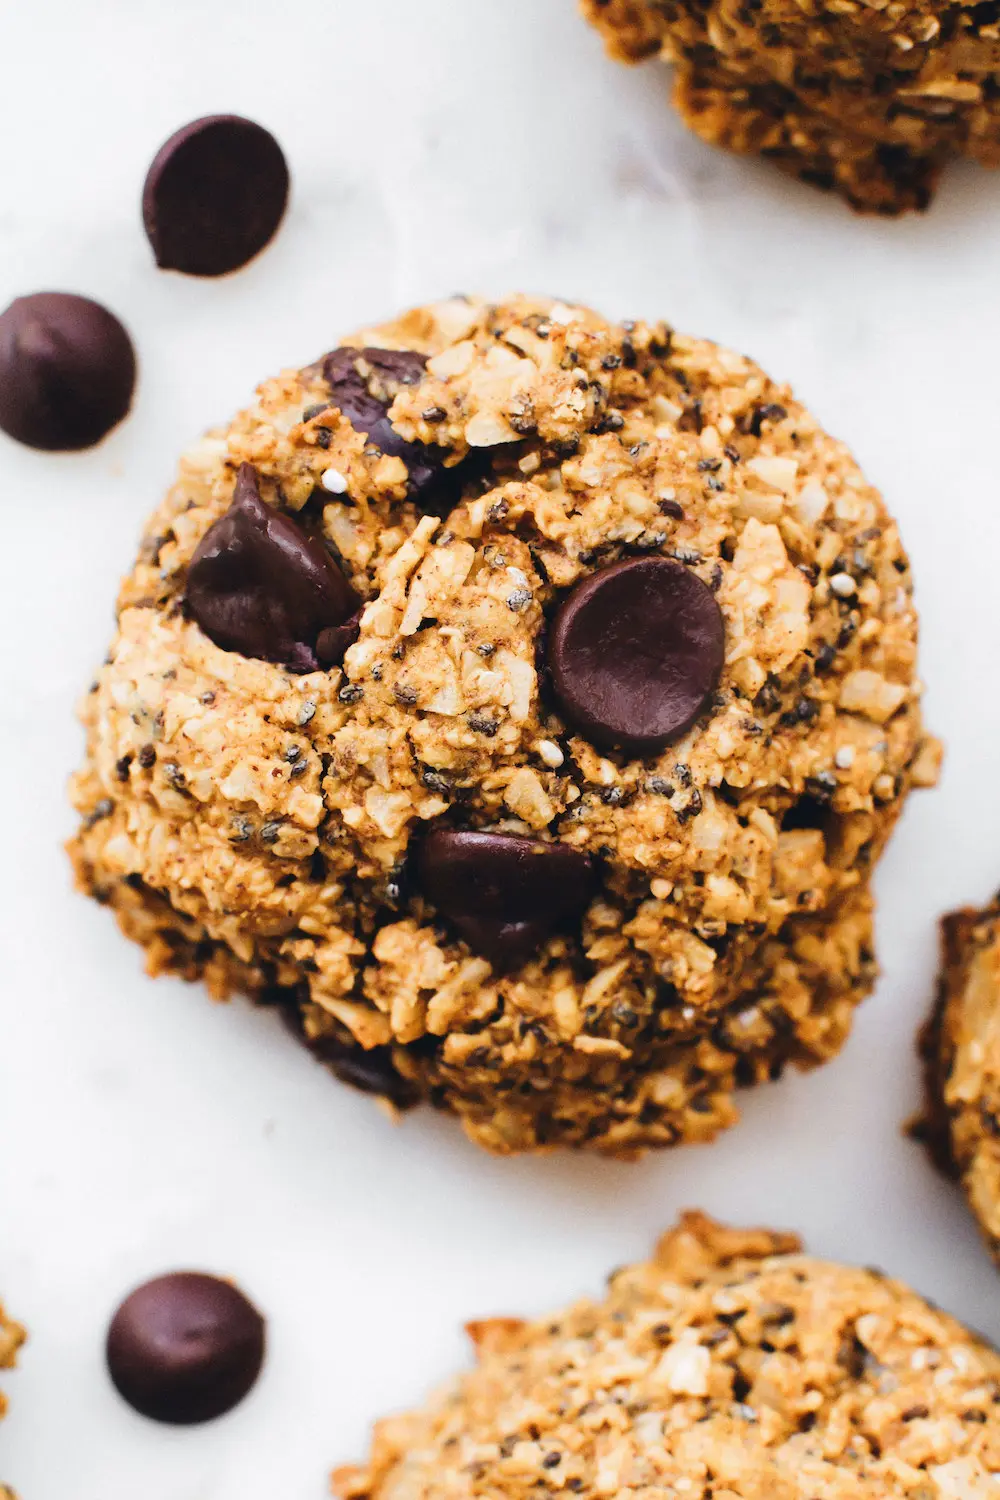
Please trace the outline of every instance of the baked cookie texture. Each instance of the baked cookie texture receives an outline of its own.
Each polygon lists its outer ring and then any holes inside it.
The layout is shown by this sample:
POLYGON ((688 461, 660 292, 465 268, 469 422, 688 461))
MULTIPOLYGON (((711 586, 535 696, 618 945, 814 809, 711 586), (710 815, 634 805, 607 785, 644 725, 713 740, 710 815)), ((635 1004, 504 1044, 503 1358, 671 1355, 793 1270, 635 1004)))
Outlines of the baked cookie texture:
MULTIPOLYGON (((522 297, 500 305, 455 298, 358 334, 337 354, 262 384, 252 406, 190 449, 120 591, 117 632, 84 706, 87 758, 72 787, 82 822, 70 848, 79 881, 146 950, 148 967, 281 1004, 310 1044, 342 1077, 401 1106, 423 1099, 456 1113, 473 1140, 498 1153, 566 1144, 614 1153, 711 1137, 734 1120, 733 1089, 833 1057, 874 977, 870 874, 911 785, 934 781, 937 749, 922 731, 911 576, 895 523, 844 447, 749 359, 655 323, 610 323, 584 308, 522 297), (659 751, 637 754, 595 743, 566 719, 551 683, 553 610, 605 567, 651 557, 688 571, 724 625, 724 664, 694 723, 659 751), (204 537, 230 509, 239 472, 240 507, 266 505, 322 538, 364 605, 341 668, 296 671, 215 645, 185 606, 191 562, 204 537), (419 853, 440 830, 490 830, 531 842, 517 847, 586 866, 590 898, 567 914, 561 865, 536 911, 506 926, 431 901, 419 853), (346 362, 386 420, 367 440, 331 397, 346 362), (379 350, 413 351, 406 381, 379 374, 379 350)), ((644 667, 623 657, 622 680, 644 667)))
MULTIPOLYGON (((25 1330, 6 1315, 2 1304, 0 1304, 0 1370, 9 1370, 15 1365, 18 1352, 26 1337, 25 1330)), ((14 1492, 0 1480, 0 1500, 16 1500, 14 1492)), ((0 1390, 0 1419, 4 1416, 7 1406, 5 1394, 0 1390)))
POLYGON ((793 175, 843 195, 856 210, 891 214, 927 207, 944 164, 963 155, 990 168, 1000 163, 1000 15, 991 4, 942 3, 936 0, 766 0, 753 4, 727 0, 698 4, 683 0, 581 0, 585 15, 601 29, 612 55, 629 62, 657 55, 675 64, 674 103, 687 124, 708 143, 768 157, 793 175))
POLYGON ((924 1138, 940 1167, 960 1181, 993 1256, 1000 1262, 1000 902, 996 900, 982 910, 967 908, 947 915, 941 922, 941 969, 936 1003, 921 1036, 920 1046, 925 1068, 926 1098, 925 1113, 915 1132, 924 1138))
POLYGON ((727 1229, 693 1212, 661 1241, 651 1261, 614 1272, 604 1301, 584 1300, 540 1322, 496 1318, 470 1326, 479 1364, 433 1396, 424 1409, 377 1424, 368 1464, 335 1472, 334 1487, 345 1500, 415 1500, 419 1497, 497 1495, 508 1497, 709 1494, 748 1500, 974 1497, 992 1495, 1000 1465, 1000 1355, 902 1284, 875 1271, 842 1266, 806 1257, 794 1235, 727 1229))

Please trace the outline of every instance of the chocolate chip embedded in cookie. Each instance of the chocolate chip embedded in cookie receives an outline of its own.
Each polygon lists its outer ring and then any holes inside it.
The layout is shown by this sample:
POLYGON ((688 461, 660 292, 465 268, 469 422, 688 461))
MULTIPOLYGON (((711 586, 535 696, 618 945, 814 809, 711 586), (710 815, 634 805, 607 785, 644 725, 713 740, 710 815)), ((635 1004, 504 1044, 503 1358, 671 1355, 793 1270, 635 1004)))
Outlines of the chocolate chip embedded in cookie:
POLYGON ((142 198, 143 223, 159 267, 197 276, 217 277, 242 267, 271 241, 285 213, 289 189, 289 172, 282 150, 270 132, 254 122, 240 117, 220 115, 197 119, 176 132, 161 148, 147 173, 142 198))
POLYGON ((232 505, 201 539, 188 567, 185 602, 189 614, 216 645, 249 657, 282 664, 295 671, 306 672, 339 663, 358 630, 358 598, 318 537, 307 535, 297 523, 261 500, 257 473, 249 463, 239 468, 232 505))
POLYGON ((535 1500, 539 1495, 687 1494, 689 1484, 738 1500, 848 1496, 853 1500, 912 1500, 919 1495, 988 1495, 994 1483, 1000 1419, 991 1395, 1000 1379, 1000 1356, 985 1341, 884 1273, 813 1259, 792 1234, 727 1228, 690 1212, 660 1242, 651 1260, 614 1271, 603 1299, 585 1298, 536 1322, 494 1317, 468 1325, 477 1362, 411 1413, 377 1424, 367 1464, 334 1471, 334 1491, 345 1500, 397 1500, 403 1496, 461 1494, 471 1500, 503 1493, 505 1500, 535 1500))
POLYGON ((451 920, 472 949, 487 956, 497 974, 522 967, 561 921, 584 912, 594 891, 592 862, 586 854, 557 842, 545 842, 518 835, 437 828, 426 837, 419 852, 420 888, 435 908, 451 920))
POLYGON ((941 964, 936 1005, 921 1034, 920 1046, 925 1070, 926 1099, 924 1116, 913 1132, 923 1138, 940 1166, 959 1180, 994 1257, 1000 1262, 1000 1159, 996 1148, 1000 1130, 1000 900, 980 910, 969 908, 950 913, 941 922, 941 964))
POLYGON ((93 447, 127 416, 131 404, 137 368, 129 334, 114 315, 93 300, 71 294, 48 292, 17 298, 0 316, 0 430, 27 446, 48 451, 71 451, 93 447))
POLYGON ((80 880, 146 949, 149 966, 278 1003, 331 1071, 400 1108, 423 1099, 455 1113, 475 1141, 503 1153, 567 1144, 614 1153, 711 1137, 735 1118, 734 1090, 835 1056, 875 975, 870 877, 911 784, 928 780, 910 574, 896 525, 843 446, 751 361, 657 323, 616 324, 558 301, 519 298, 493 305, 460 298, 414 310, 261 387, 251 407, 189 452, 120 592, 117 633, 85 706, 89 750, 73 791, 81 826, 71 849, 80 880))
POLYGON ((230 1410, 246 1396, 259 1375, 265 1352, 265 1322, 247 1298, 231 1283, 202 1273, 182 1272, 157 1277, 134 1290, 117 1309, 108 1330, 106 1353, 109 1374, 122 1397, 141 1414, 164 1423, 188 1425, 212 1420, 230 1410))
POLYGON ((331 400, 350 424, 383 453, 401 459, 407 467, 409 497, 420 500, 433 500, 435 491, 445 485, 444 464, 448 450, 403 438, 389 420, 388 411, 400 387, 417 383, 424 377, 427 356, 411 350, 390 350, 342 347, 332 351, 323 362, 323 373, 330 390, 331 400))
POLYGON ((917 0, 902 13, 885 6, 791 7, 772 0, 750 7, 734 7, 721 0, 664 5, 655 0, 581 0, 583 12, 601 31, 613 57, 632 62, 657 55, 675 65, 673 100, 684 121, 707 142, 742 153, 760 154, 810 184, 841 193, 856 210, 892 214, 927 207, 942 169, 951 161, 965 156, 988 167, 1000 166, 1000 113, 993 88, 998 56, 993 16, 952 0, 917 0))
POLYGON ((679 563, 662 557, 627 560, 603 569, 577 585, 555 616, 549 644, 549 666, 562 710, 592 743, 621 748, 635 756, 658 752, 688 729, 704 708, 718 681, 724 650, 724 620, 711 588, 679 563))

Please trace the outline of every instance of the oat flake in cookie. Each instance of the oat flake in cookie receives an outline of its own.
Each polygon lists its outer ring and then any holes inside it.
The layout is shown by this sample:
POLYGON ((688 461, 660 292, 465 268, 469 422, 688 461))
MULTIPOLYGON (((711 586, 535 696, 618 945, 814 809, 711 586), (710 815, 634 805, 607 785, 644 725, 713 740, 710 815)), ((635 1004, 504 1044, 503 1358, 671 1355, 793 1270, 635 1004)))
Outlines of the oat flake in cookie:
POLYGON ((881 1272, 825 1262, 803 1254, 795 1235, 725 1228, 691 1212, 661 1241, 651 1261, 614 1272, 603 1301, 587 1299, 535 1323, 498 1317, 468 1325, 479 1363, 433 1395, 422 1409, 377 1423, 367 1465, 335 1471, 334 1488, 343 1500, 432 1500, 442 1497, 539 1500, 546 1496, 718 1496, 733 1500, 972 1500, 994 1494, 1000 1461, 1000 1356, 963 1326, 881 1272))
POLYGON ((870 874, 911 784, 934 779, 934 750, 921 729, 910 572, 894 523, 841 444, 747 359, 653 323, 610 324, 585 309, 522 299, 497 306, 456 298, 356 335, 347 346, 264 384, 247 411, 191 448, 120 592, 117 634, 85 705, 88 754, 72 790, 82 820, 71 850, 80 881, 146 950, 148 967, 281 1004, 307 1042, 343 1078, 400 1106, 423 1099, 455 1112, 476 1142, 503 1153, 568 1143, 613 1152, 711 1137, 734 1119, 733 1089, 833 1057, 874 977, 870 874), (644 638, 622 576, 640 586, 655 628, 644 638))
POLYGON ((692 0, 581 0, 583 12, 601 29, 612 55, 627 62, 657 55, 675 64, 673 100, 685 123, 709 143, 744 153, 760 154, 809 183, 841 193, 857 210, 893 214, 926 207, 945 164, 963 156, 989 167, 1000 165, 1000 120, 996 84, 1000 61, 1000 33, 993 7, 946 0, 907 0, 859 5, 825 0, 769 0, 747 7, 720 0, 698 5, 692 0))
POLYGON ((1000 1260, 1000 898, 981 910, 968 908, 948 914, 941 922, 941 967, 937 1002, 921 1035, 926 1087, 925 1115, 913 1132, 925 1140, 939 1165, 959 1180, 995 1259, 1000 1260))

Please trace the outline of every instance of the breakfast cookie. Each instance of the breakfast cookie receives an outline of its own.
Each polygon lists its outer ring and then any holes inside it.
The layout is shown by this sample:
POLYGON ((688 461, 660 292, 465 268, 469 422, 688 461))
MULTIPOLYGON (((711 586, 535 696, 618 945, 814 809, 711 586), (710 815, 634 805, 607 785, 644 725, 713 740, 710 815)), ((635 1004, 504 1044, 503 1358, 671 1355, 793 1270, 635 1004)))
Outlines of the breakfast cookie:
POLYGON ((911 576, 895 525, 843 446, 749 360, 656 323, 610 324, 583 308, 520 298, 499 306, 457 298, 363 332, 312 365, 263 384, 253 406, 190 450, 120 592, 117 634, 86 702, 87 758, 72 791, 82 822, 71 849, 79 880, 146 950, 148 966, 282 1005, 304 1037, 341 1077, 401 1106, 424 1098, 459 1115, 472 1138, 500 1153, 568 1143, 614 1152, 711 1136, 734 1118, 732 1089, 835 1054, 874 975, 869 876, 911 784, 933 781, 937 749, 921 730, 911 576))
POLYGON ((582 0, 584 13, 601 29, 613 56, 630 62, 657 55, 675 64, 674 101, 685 122, 709 143, 770 157, 792 174, 843 195, 857 210, 890 214, 926 207, 944 164, 964 155, 986 166, 1000 165, 1000 111, 996 103, 1000 66, 1000 24, 990 7, 928 0, 896 0, 880 5, 839 4, 829 0, 765 0, 755 7, 718 0, 699 6, 687 0, 582 0))
POLYGON ((717 1494, 730 1500, 949 1499, 990 1495, 1000 1466, 1000 1356, 963 1326, 881 1272, 832 1264, 805 1256, 793 1235, 728 1229, 692 1212, 661 1240, 652 1261, 614 1272, 604 1301, 585 1300, 535 1323, 499 1317, 468 1325, 479 1359, 476 1367, 432 1396, 424 1409, 378 1423, 367 1465, 335 1471, 334 1488, 343 1500, 422 1500, 447 1495, 505 1497, 717 1494))
MULTIPOLYGON (((15 1365, 18 1351, 25 1339, 25 1330, 6 1316, 2 1305, 0 1305, 0 1370, 9 1370, 15 1365)), ((13 1492, 0 1481, 0 1500, 17 1500, 13 1492)), ((0 1390, 0 1419, 5 1414, 7 1402, 4 1394, 0 1390)))
POLYGON ((937 1002, 920 1037, 925 1070, 926 1094, 925 1114, 915 1131, 925 1139, 939 1165, 960 1181, 994 1256, 1000 1261, 1000 900, 979 911, 969 908, 951 913, 941 921, 941 967, 937 1002))

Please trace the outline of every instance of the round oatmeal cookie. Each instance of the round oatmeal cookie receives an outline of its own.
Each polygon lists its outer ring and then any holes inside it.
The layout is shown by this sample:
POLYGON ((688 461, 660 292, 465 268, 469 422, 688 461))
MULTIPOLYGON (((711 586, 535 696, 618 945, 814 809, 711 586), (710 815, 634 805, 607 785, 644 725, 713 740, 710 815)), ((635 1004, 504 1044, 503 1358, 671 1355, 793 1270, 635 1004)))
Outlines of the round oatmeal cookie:
POLYGON ((731 0, 581 0, 584 14, 601 29, 613 57, 632 62, 656 55, 676 64, 673 101, 685 122, 706 141, 744 153, 760 153, 807 182, 841 193, 857 210, 892 214, 926 207, 946 162, 964 156, 991 168, 1000 165, 1000 110, 997 105, 1000 70, 1000 27, 991 8, 944 0, 893 0, 887 4, 857 6, 828 0, 767 0, 756 6, 735 5, 731 0))
POLYGON ((844 1500, 986 1496, 994 1489, 1000 1464, 1000 1356, 983 1341, 903 1285, 875 1271, 832 1264, 805 1256, 795 1235, 725 1228, 691 1212, 661 1241, 651 1261, 614 1272, 604 1301, 585 1300, 535 1323, 500 1317, 468 1326, 479 1359, 476 1368, 438 1391, 422 1410, 377 1423, 368 1464, 335 1471, 334 1487, 343 1500, 427 1500, 441 1496, 518 1497, 713 1494, 737 1500, 844 1500))
POLYGON ((921 1034, 920 1047, 925 1069, 925 1111, 914 1132, 924 1139, 940 1168, 960 1181, 993 1256, 1000 1262, 1000 897, 982 910, 967 908, 948 914, 941 921, 941 965, 936 1003, 921 1034))
POLYGON ((910 573, 895 525, 843 446, 747 359, 654 323, 610 324, 583 308, 520 298, 499 306, 457 298, 363 332, 313 365, 263 384, 253 406, 190 450, 120 593, 117 633, 85 705, 88 755, 72 792, 83 821, 71 849, 80 881, 146 949, 149 966, 281 1004, 307 1041, 345 1079, 402 1106, 423 1098, 457 1113, 473 1139, 500 1153, 566 1143, 616 1152, 710 1136, 733 1119, 732 1089, 834 1055, 873 976, 869 875, 911 784, 933 780, 935 749, 921 730, 910 573))

